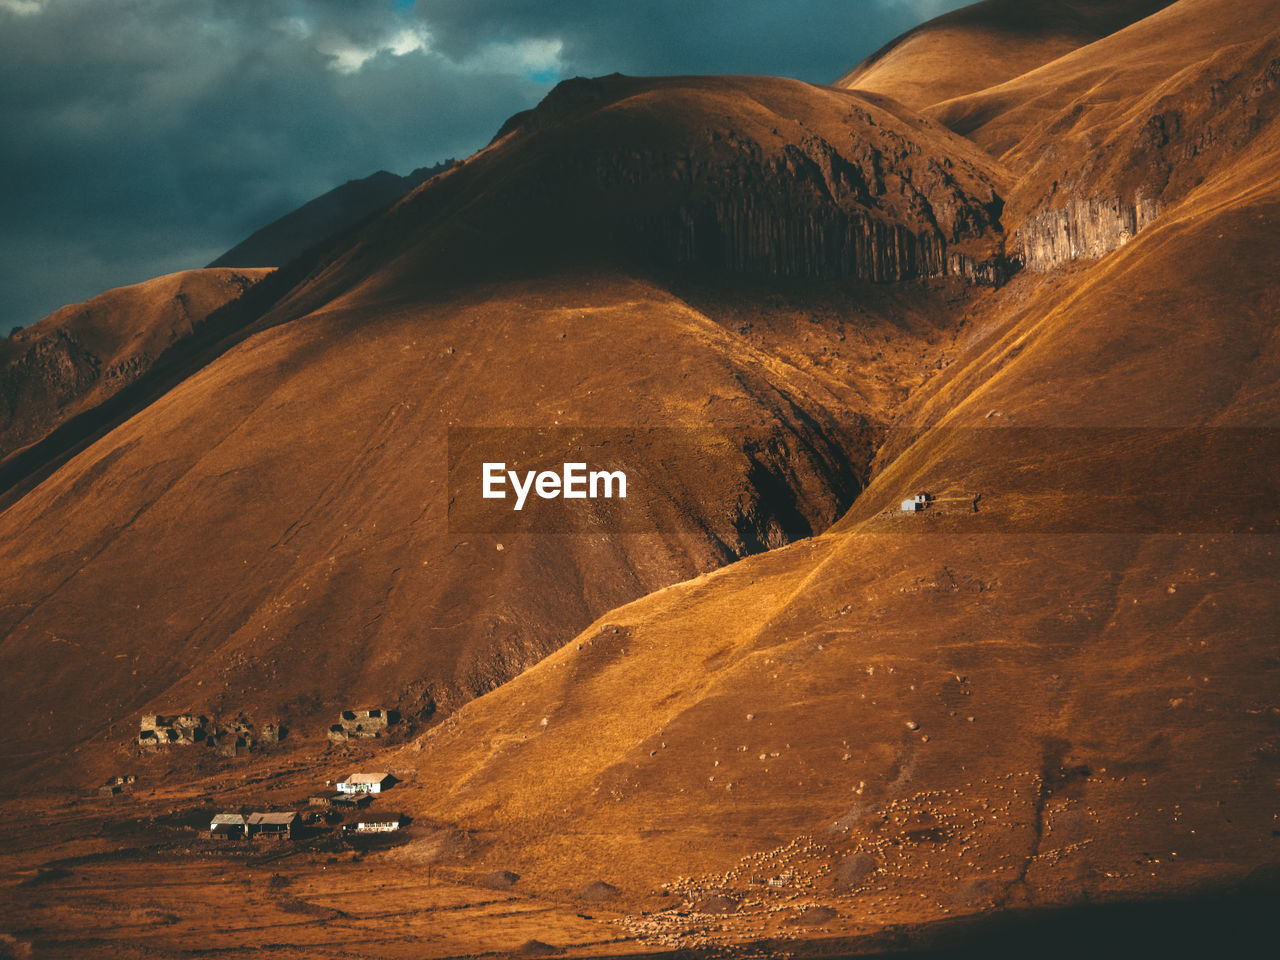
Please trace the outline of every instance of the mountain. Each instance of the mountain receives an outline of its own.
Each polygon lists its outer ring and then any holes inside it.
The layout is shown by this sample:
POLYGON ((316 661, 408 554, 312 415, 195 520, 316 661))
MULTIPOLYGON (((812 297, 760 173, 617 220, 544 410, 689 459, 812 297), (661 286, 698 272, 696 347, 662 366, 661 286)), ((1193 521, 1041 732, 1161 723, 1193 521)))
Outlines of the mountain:
POLYGON ((890 42, 836 82, 839 87, 889 96, 918 111, 951 98, 983 90, 1027 73, 1074 50, 1080 49, 1171 4, 1168 0, 985 0, 932 19, 890 42))
POLYGON ((866 282, 924 276, 960 303, 1000 268, 995 171, 947 130, 898 118, 850 94, 766 79, 635 80, 618 77, 564 84, 522 126, 464 164, 430 181, 344 240, 215 359, 75 457, 3 514, 0 551, 13 576, 3 625, 10 700, 28 727, 10 762, 102 739, 112 723, 146 709, 285 716, 291 724, 322 722, 336 704, 379 702, 425 720, 513 678, 610 608, 747 554, 823 530, 853 502, 895 405, 954 332, 925 288, 874 290, 866 282), (621 426, 707 430, 716 453, 641 451, 632 469, 667 478, 648 508, 657 518, 612 538, 588 531, 551 538, 450 524, 446 453, 460 442, 450 429, 548 426, 602 431, 621 426), (734 320, 740 283, 777 277, 819 286, 811 303, 800 286, 767 315, 734 320), (87 655, 51 664, 47 682, 20 666, 53 635, 83 647, 87 655), (80 690, 82 709, 50 717, 34 708, 52 686, 80 690), (35 538, 11 535, 57 516, 59 531, 35 538), (824 305, 848 317, 834 326, 810 314, 824 305), (71 579, 63 567, 68 551, 81 558, 71 579), (668 176, 668 163, 685 164, 684 181, 668 176))
POLYGON ((0 428, 0 460, 43 437, 68 420, 99 405, 142 377, 162 353, 191 334, 211 313, 238 297, 269 270, 210 269, 187 271, 108 291, 84 303, 67 306, 0 342, 0 396, 5 400, 0 428))
POLYGON ((333 235, 343 232, 408 193, 427 180, 452 166, 453 160, 414 170, 407 177, 381 171, 364 178, 346 182, 259 229, 209 264, 210 268, 281 266, 298 257, 306 250, 333 235))
MULTIPOLYGON (((1262 798, 1275 778, 1277 668, 1269 632, 1280 616, 1268 584, 1277 576, 1275 486, 1264 479, 1276 462, 1274 369, 1257 362, 1278 346, 1267 302, 1270 277, 1232 272, 1275 238, 1276 187, 1241 198, 1226 175, 1113 256, 1044 291, 1029 273, 1005 287, 1004 309, 979 319, 973 341, 907 411, 910 445, 891 459, 832 531, 611 611, 555 655, 439 726, 396 761, 419 769, 424 786, 400 802, 419 815, 466 824, 486 838, 473 870, 509 869, 561 897, 596 878, 625 890, 634 914, 666 905, 647 894, 666 882, 690 904, 714 896, 749 905, 730 930, 777 934, 786 915, 750 881, 794 871, 805 903, 838 911, 846 933, 1019 905, 1036 907, 1174 893, 1208 880, 1231 880, 1272 862, 1270 809, 1262 798), (896 503, 921 488, 937 493, 942 507, 924 516, 902 516, 896 503), (1255 428, 1234 437, 1213 427, 1255 428), (1242 512, 1223 511, 1239 495, 1242 512)), ((670 914, 664 933, 706 931, 706 920, 670 914)))
POLYGON ((1270 23, 1271 4, 1229 7, 1217 2, 1177 3, 1117 33, 1005 83, 936 105, 929 115, 982 146, 1018 175, 1018 186, 1010 196, 1004 223, 1031 266, 1068 258, 1073 247, 1104 253, 1200 185, 1230 162, 1232 175, 1244 182, 1261 175, 1275 109, 1277 78, 1273 31, 1257 25, 1270 23))
POLYGON ((3 929, 68 955, 201 948, 248 957, 264 942, 283 955, 671 955, 676 951, 840 956, 934 947, 988 922, 1022 950, 1237 948, 1277 889, 1273 795, 1280 772, 1280 660, 1276 659, 1280 346, 1272 307, 1280 204, 1280 33, 1273 1, 1181 0, 1170 5, 1036 5, 1028 15, 988 2, 909 36, 850 74, 866 79, 937 35, 969 62, 977 49, 1005 50, 996 74, 914 60, 933 94, 744 77, 573 79, 506 124, 488 147, 248 291, 189 373, 39 476, 0 515, 0 687, 10 718, 1 751, 19 795, 0 801, 18 836, 0 857, 17 882, 3 929), (193 847, 192 829, 222 809, 297 808, 355 769, 389 770, 408 828, 380 843, 333 837, 275 853, 193 847), (514 512, 477 494, 481 463, 557 464, 570 457, 627 464, 635 499, 514 512), (284 723, 287 741, 243 758, 180 746, 147 754, 134 745, 141 714, 186 712, 284 723), (409 721, 386 742, 330 743, 324 732, 340 709, 394 707, 409 721), (140 777, 128 800, 84 798, 81 787, 127 771, 140 777), (919 512, 900 505, 923 490, 934 498, 919 512))
POLYGON ((1110 254, 1081 244, 1020 274, 986 302, 942 372, 914 393, 878 457, 875 479, 827 534, 748 560, 610 612, 555 655, 438 726, 399 758, 432 778, 406 805, 421 815, 467 824, 484 839, 473 869, 510 869, 562 898, 593 877, 625 890, 634 928, 669 942, 713 944, 787 934, 810 909, 827 935, 942 921, 947 915, 1154 896, 1237 879, 1273 863, 1270 808, 1262 799, 1276 775, 1275 695, 1280 677, 1269 636, 1280 612, 1267 585, 1277 575, 1275 488, 1266 478, 1277 461, 1276 334, 1268 301, 1274 273, 1258 256, 1275 243, 1280 203, 1274 73, 1280 33, 1258 31, 1265 8, 1188 0, 970 102, 1003 104, 1022 139, 999 156, 1016 178, 1011 196, 1036 195, 1039 156, 1071 169, 1066 201, 1115 195, 1117 174, 1159 179, 1164 156, 1173 170, 1157 217, 1110 254), (1098 131, 1123 144, 1152 109, 1201 120, 1200 103, 1217 98, 1215 125, 1113 160, 1098 131), (1084 71, 1106 83, 1092 115, 1063 77, 1084 71), (896 504, 921 488, 940 496, 930 513, 904 516, 896 504), (1087 135, 1038 121, 1065 113, 1088 118, 1087 135), (795 904, 760 893, 767 876, 799 892, 795 904), (732 918, 701 916, 697 903, 733 903, 732 918), (684 905, 652 921, 639 913, 684 905))

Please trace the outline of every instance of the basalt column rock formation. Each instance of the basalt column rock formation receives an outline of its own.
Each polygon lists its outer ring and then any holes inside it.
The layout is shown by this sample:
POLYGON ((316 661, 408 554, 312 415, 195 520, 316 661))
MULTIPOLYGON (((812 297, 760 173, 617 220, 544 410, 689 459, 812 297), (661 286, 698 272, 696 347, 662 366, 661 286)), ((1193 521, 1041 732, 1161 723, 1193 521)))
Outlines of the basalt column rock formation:
POLYGON ((1097 259, 1126 243, 1159 215, 1159 203, 1139 196, 1131 204, 1118 201, 1072 200, 1065 208, 1049 210, 1030 216, 1015 233, 1013 245, 1029 270, 1045 271, 1079 258, 1097 259))
POLYGON ((633 78, 616 76, 562 82, 537 109, 512 117, 489 147, 462 165, 432 180, 394 208, 352 253, 345 266, 385 270, 388 256, 422 264, 431 276, 468 274, 478 262, 527 262, 530 257, 619 257, 628 262, 761 277, 847 279, 883 282, 947 276, 998 284, 1006 275, 1002 218, 1005 172, 950 131, 912 116, 900 117, 878 101, 843 91, 769 78, 633 78))

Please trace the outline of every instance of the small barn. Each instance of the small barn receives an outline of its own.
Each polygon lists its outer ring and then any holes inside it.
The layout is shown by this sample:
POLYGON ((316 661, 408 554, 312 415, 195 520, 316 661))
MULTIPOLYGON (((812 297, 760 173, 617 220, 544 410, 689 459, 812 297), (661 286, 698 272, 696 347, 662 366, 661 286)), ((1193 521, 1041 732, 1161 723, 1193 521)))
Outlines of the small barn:
POLYGON ((354 773, 336 785, 339 793, 350 794, 358 794, 362 793, 377 794, 391 787, 395 781, 388 772, 374 772, 372 773, 354 773))
POLYGON ((300 824, 300 816, 296 811, 285 812, 251 813, 246 822, 249 837, 254 838, 286 840, 295 838, 300 824))
POLYGON ((211 838, 217 840, 235 840, 244 839, 247 834, 247 826, 245 817, 241 814, 221 813, 214 816, 211 822, 210 829, 211 838))

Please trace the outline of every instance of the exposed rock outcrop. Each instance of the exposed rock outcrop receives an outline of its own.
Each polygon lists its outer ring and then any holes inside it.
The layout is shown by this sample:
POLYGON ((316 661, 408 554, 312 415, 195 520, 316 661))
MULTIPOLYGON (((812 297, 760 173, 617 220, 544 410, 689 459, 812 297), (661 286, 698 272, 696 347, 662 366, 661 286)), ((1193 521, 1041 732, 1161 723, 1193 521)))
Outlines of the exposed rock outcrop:
POLYGON ((0 455, 48 431, 59 409, 88 391, 100 378, 102 359, 86 348, 77 337, 65 330, 57 329, 46 334, 36 333, 25 342, 14 340, 10 349, 13 359, 0 367, 0 399, 3 403, 0 435, 3 439, 0 455))
POLYGON ((1009 248, 1032 271, 1050 270, 1070 260, 1098 258, 1120 247, 1167 209, 1180 202, 1234 159, 1244 156, 1280 115, 1280 60, 1265 39, 1236 57, 1210 59, 1183 71, 1162 88, 1161 95, 1104 136, 1095 111, 1102 107, 1075 103, 1044 128, 1046 135, 1025 149, 1032 166, 1010 202, 1013 223, 1019 223, 1009 248))
POLYGON ((654 210, 634 227, 662 260, 679 264, 701 264, 736 273, 831 279, 846 276, 880 283, 952 274, 991 281, 1003 279, 998 256, 991 251, 981 260, 949 247, 998 234, 1001 202, 993 190, 981 198, 964 191, 951 172, 951 161, 922 155, 919 148, 895 135, 888 146, 854 136, 843 150, 815 135, 785 148, 781 156, 767 157, 759 144, 726 135, 736 149, 727 161, 711 162, 695 150, 682 157, 612 157, 610 166, 597 169, 597 181, 602 187, 641 186, 675 178, 677 189, 671 205, 654 210))
POLYGON ((1120 200, 1073 199, 1063 208, 1047 210, 1029 217, 1015 233, 1013 245, 1027 269, 1043 273, 1075 259, 1097 259, 1125 244, 1160 214, 1159 202, 1137 195, 1131 203, 1120 200))
POLYGON ((447 225, 452 209, 466 214, 465 229, 445 230, 451 254, 460 256, 459 245, 483 244, 491 255, 506 260, 506 248, 620 253, 666 266, 692 266, 735 274, 886 282, 955 275, 978 283, 1000 283, 1006 274, 1000 218, 1005 206, 988 159, 941 127, 901 118, 852 94, 842 95, 790 81, 743 78, 638 79, 615 76, 562 82, 537 108, 512 118, 489 150, 418 191, 391 219, 419 229, 424 221, 447 225))

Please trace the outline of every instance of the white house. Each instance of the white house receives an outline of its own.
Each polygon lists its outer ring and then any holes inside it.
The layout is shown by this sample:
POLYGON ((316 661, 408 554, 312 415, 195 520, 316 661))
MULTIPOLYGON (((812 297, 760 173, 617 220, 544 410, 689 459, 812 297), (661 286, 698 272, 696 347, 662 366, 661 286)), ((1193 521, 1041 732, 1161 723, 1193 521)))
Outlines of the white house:
POLYGON ((370 833, 391 832, 399 830, 404 821, 403 815, 399 813, 374 812, 365 814, 355 823, 355 831, 361 833, 370 833))
POLYGON ((902 501, 901 506, 902 512, 917 512, 926 509, 929 503, 935 499, 934 496, 927 492, 923 492, 910 499, 902 501))
POLYGON ((358 773, 350 775, 347 779, 340 781, 336 785, 339 793, 354 794, 363 793, 378 794, 392 786, 394 781, 390 774, 385 772, 376 772, 372 773, 358 773))

